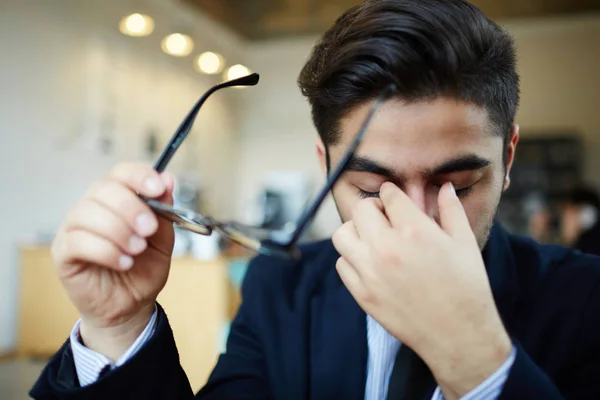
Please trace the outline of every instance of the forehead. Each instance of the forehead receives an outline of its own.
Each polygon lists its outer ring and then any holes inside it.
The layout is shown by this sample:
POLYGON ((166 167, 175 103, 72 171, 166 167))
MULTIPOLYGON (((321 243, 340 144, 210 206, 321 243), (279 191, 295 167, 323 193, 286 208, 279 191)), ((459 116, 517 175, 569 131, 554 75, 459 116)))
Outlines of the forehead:
MULTIPOLYGON (((486 110, 470 103, 463 102, 448 98, 437 98, 430 101, 423 101, 408 103, 398 99, 392 99, 383 104, 372 120, 365 137, 358 150, 358 154, 369 157, 392 168, 406 168, 408 163, 426 166, 443 162, 459 154, 472 153, 494 159, 502 154, 502 138, 492 133, 486 110)), ((339 148, 346 148, 358 131, 372 105, 372 101, 359 106, 346 115, 340 122, 340 137, 339 148)))

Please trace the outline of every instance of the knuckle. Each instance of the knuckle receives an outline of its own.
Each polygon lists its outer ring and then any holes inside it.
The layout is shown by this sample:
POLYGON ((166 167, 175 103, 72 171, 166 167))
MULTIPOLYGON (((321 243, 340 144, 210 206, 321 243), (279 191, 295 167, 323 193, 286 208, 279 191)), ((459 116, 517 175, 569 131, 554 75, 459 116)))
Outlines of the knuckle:
POLYGON ((143 207, 143 203, 140 198, 133 194, 133 192, 119 182, 115 181, 111 181, 102 186, 98 191, 95 197, 96 200, 105 205, 115 212, 117 214, 126 217, 130 216, 130 214, 139 212, 143 207))
POLYGON ((337 246, 340 242, 340 229, 342 228, 338 228, 332 235, 332 241, 334 245, 334 246, 338 247, 337 246))
POLYGON ((408 225, 400 228, 399 233, 402 239, 408 241, 420 241, 425 235, 423 227, 416 225, 408 225))
POLYGON ((105 184, 107 180, 106 179, 102 179, 92 183, 87 189, 84 195, 84 198, 87 198, 94 197, 100 188, 101 186, 105 184))
POLYGON ((86 210, 89 203, 87 200, 83 200, 74 205, 67 216, 67 220, 70 226, 78 223, 81 219, 87 216, 86 210))
POLYGON ((401 262, 401 258, 397 249, 397 244, 394 240, 387 238, 388 239, 383 239, 376 242, 373 245, 374 258, 376 259, 378 264, 385 265, 397 264, 401 262))
POLYGON ((332 236, 332 240, 334 244, 338 244, 343 241, 346 236, 347 236, 349 228, 350 228, 350 222, 346 222, 340 226, 333 234, 332 236))
POLYGON ((415 238, 417 234, 416 231, 415 227, 408 225, 406 226, 402 226, 399 230, 399 232, 402 238, 406 240, 410 240, 415 238))
POLYGON ((122 246, 126 246, 129 239, 131 235, 129 228, 125 224, 125 223, 116 216, 110 216, 105 219, 103 226, 98 228, 102 235, 107 238, 111 241, 122 246))
POLYGON ((63 240, 62 246, 60 248, 59 253, 62 249, 62 254, 63 258, 67 260, 73 258, 78 255, 78 253, 80 246, 80 235, 75 231, 70 231, 64 235, 63 240))
POLYGON ((63 265, 65 257, 64 251, 65 247, 64 244, 63 246, 65 233, 62 231, 60 231, 54 239, 52 243, 50 251, 51 251, 51 255, 56 265, 63 265))
POLYGON ((115 184, 113 180, 107 178, 103 178, 90 186, 89 193, 89 198, 97 198, 104 197, 108 194, 114 190, 115 184))
POLYGON ((377 300, 377 296, 375 295, 373 291, 365 289, 366 288, 359 288, 358 290, 357 288, 355 295, 357 298, 357 302, 360 304, 370 306, 376 306, 378 302, 377 300))

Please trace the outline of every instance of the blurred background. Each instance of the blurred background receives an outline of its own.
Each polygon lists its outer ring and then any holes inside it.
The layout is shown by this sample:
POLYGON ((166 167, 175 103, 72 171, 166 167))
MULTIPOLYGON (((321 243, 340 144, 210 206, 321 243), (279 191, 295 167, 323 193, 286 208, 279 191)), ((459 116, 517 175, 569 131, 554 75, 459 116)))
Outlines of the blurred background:
MULTIPOLYGON (((359 0, 0 0, 0 180, 3 185, 0 198, 0 362, 0 391, 2 399, 23 399, 46 359, 65 341, 77 317, 61 290, 54 273, 48 246, 62 218, 91 182, 103 176, 115 162, 126 160, 152 163, 198 97, 213 84, 251 72, 259 72, 262 80, 257 87, 224 91, 213 96, 203 108, 191 134, 168 168, 177 175, 177 203, 219 217, 277 228, 296 216, 322 181, 313 146, 317 137, 311 122, 309 109, 296 86, 297 76, 318 36, 345 10, 359 0)), ((597 228, 599 203, 595 191, 600 182, 600 0, 478 0, 473 2, 516 37, 523 96, 517 119, 523 133, 510 188, 502 202, 498 217, 511 231, 547 242, 575 246, 584 241, 588 249, 600 248, 597 234, 581 237, 597 228)), ((161 301, 170 317, 185 368, 196 390, 203 384, 224 344, 229 322, 239 303, 238 287, 251 254, 212 237, 191 236, 178 231, 174 265, 161 301)), ((332 202, 327 201, 304 239, 315 240, 329 236, 339 224, 332 202)))

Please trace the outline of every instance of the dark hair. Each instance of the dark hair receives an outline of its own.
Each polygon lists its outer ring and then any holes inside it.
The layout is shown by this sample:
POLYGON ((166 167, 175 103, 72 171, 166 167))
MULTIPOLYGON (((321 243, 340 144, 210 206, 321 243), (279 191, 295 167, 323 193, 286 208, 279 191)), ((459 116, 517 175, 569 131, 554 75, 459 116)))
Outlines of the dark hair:
POLYGON ((310 103, 315 127, 326 146, 335 143, 339 136, 339 123, 341 118, 359 104, 372 99, 391 82, 396 83, 399 97, 408 102, 446 96, 475 104, 487 110, 494 133, 504 136, 507 144, 519 100, 519 79, 516 69, 516 59, 513 39, 495 23, 485 17, 478 8, 464 0, 368 0, 344 13, 315 46, 298 79, 298 84, 310 103))
POLYGON ((565 199, 566 202, 573 205, 588 205, 593 207, 600 212, 600 199, 595 189, 594 190, 591 186, 582 184, 573 188, 566 194, 565 199))

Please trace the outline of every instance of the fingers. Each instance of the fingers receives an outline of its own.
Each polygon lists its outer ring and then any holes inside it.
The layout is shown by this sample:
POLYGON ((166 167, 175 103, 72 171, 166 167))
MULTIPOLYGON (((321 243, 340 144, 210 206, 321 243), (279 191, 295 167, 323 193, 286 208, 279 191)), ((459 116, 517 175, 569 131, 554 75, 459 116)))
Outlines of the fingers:
POLYGON ((144 201, 140 198, 131 190, 118 181, 107 179, 100 182, 92 187, 86 196, 87 199, 97 202, 124 220, 132 231, 141 237, 147 237, 153 235, 156 231, 158 227, 158 219, 144 201))
POLYGON ((84 231, 100 237, 112 243, 118 247, 122 253, 133 256, 137 255, 146 249, 147 245, 146 240, 136 234, 128 225, 124 219, 117 214, 96 201, 90 200, 84 200, 76 206, 67 218, 65 231, 68 235, 71 231, 84 231))
POLYGON ((380 198, 383 204, 386 216, 390 222, 392 227, 397 228, 402 228, 408 226, 418 226, 422 224, 429 225, 433 223, 404 192, 394 184, 386 181, 380 188, 380 198))
MULTIPOLYGON (((171 221, 161 217, 158 217, 158 228, 155 234, 149 239, 150 245, 165 254, 171 254, 173 247, 174 233, 173 224, 171 221)), ((167 172, 163 172, 161 176, 166 186, 166 190, 164 194, 157 199, 159 202, 170 205, 173 205, 173 193, 175 182, 173 175, 167 172)))
POLYGON ((336 265, 336 269, 342 281, 350 293, 354 295, 359 292, 361 285, 361 280, 359 275, 355 268, 344 258, 340 257, 337 261, 336 265))
POLYGON ((86 193, 81 201, 71 210, 60 229, 53 247, 53 252, 59 264, 70 264, 74 266, 88 263, 115 269, 129 269, 133 264, 133 257, 140 255, 150 246, 166 254, 171 251, 173 231, 171 222, 159 219, 137 193, 154 198, 169 204, 173 203, 172 194, 174 186, 174 177, 168 173, 159 174, 150 167, 134 164, 119 164, 111 172, 109 177, 94 184, 86 193))
POLYGON ((392 227, 385 214, 383 204, 379 199, 370 198, 362 200, 358 203, 354 210, 352 220, 361 239, 371 242, 377 241, 383 231, 392 227))
POLYGON ((133 265, 133 257, 122 253, 120 249, 112 242, 102 237, 90 232, 83 230, 72 230, 62 236, 62 241, 56 245, 61 248, 54 253, 58 256, 57 262, 61 265, 69 265, 79 263, 90 263, 112 269, 119 270, 129 270, 133 265))
POLYGON ((460 240, 473 240, 474 236, 464 209, 460 200, 456 195, 454 187, 450 182, 444 185, 443 185, 438 194, 438 203, 440 219, 440 224, 443 230, 450 236, 460 240))
POLYGON ((109 177, 119 182, 130 189, 135 193, 139 193, 145 196, 155 198, 164 194, 166 189, 165 183, 160 174, 148 166, 132 163, 120 163, 115 166, 110 173, 109 177))
POLYGON ((334 246, 340 255, 354 265, 363 265, 368 255, 368 250, 366 245, 360 238, 353 222, 349 221, 344 224, 334 232, 332 239, 334 246))

